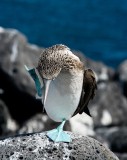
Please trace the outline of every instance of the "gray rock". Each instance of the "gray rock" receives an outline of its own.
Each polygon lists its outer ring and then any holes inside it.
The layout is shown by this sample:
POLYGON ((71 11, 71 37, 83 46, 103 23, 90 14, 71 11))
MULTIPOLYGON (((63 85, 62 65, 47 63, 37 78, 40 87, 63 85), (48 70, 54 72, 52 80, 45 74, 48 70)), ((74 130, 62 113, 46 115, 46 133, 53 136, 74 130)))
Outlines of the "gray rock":
POLYGON ((75 160, 118 160, 118 158, 107 148, 96 140, 92 138, 88 137, 85 137, 68 132, 71 136, 72 138, 72 142, 70 143, 65 143, 61 142, 59 143, 55 143, 49 140, 46 136, 46 132, 42 133, 40 133, 28 135, 21 135, 17 137, 14 137, 6 139, 0 141, 0 159, 3 160, 21 160, 19 159, 28 160, 42 160, 40 159, 47 160, 61 160, 59 159, 68 160, 68 159, 75 160))
POLYGON ((94 126, 95 128, 98 127, 115 126, 120 125, 127 125, 127 100, 122 94, 122 92, 119 83, 113 82, 108 82, 104 84, 106 85, 99 84, 98 87, 97 93, 93 101, 91 101, 91 105, 90 107, 91 113, 93 117, 94 126))
POLYGON ((33 115, 40 111, 41 113, 42 111, 42 103, 36 100, 34 96, 32 96, 24 91, 24 92, 17 88, 17 87, 14 80, 5 72, 1 69, 0 68, 0 73, 1 77, 0 80, 0 84, 2 88, 3 92, 1 95, 1 98, 4 102, 8 108, 9 112, 13 119, 14 119, 20 124, 21 124, 28 119, 33 115))
POLYGON ((107 66, 103 63, 99 61, 94 61, 91 59, 87 57, 81 52, 74 51, 74 52, 81 60, 84 64, 85 64, 86 68, 90 68, 93 69, 94 73, 95 71, 97 81, 98 83, 102 82, 106 82, 110 80, 113 80, 115 75, 115 70, 112 68, 107 66))
POLYGON ((127 154, 120 154, 118 153, 116 154, 120 160, 127 160, 127 154))
POLYGON ((122 62, 119 66, 117 71, 119 75, 119 79, 122 81, 127 81, 127 60, 126 60, 122 62))
POLYGON ((119 66, 117 70, 118 76, 121 83, 122 89, 123 89, 123 93, 127 98, 127 60, 126 60, 122 62, 119 66))
POLYGON ((103 140, 101 141, 102 140, 98 137, 99 142, 100 140, 102 143, 106 143, 110 149, 114 152, 119 153, 126 153, 127 155, 127 127, 125 126, 120 126, 122 127, 118 126, 120 127, 103 128, 103 129, 101 128, 96 130, 97 135, 101 137, 103 140))
POLYGON ((13 135, 14 132, 15 134, 15 132, 18 128, 18 126, 15 121, 14 121, 10 115, 8 110, 5 104, 1 99, 0 102, 0 137, 9 135, 13 135))
POLYGON ((94 129, 94 125, 93 118, 92 118, 86 114, 84 113, 82 114, 78 114, 69 120, 71 127, 71 131, 74 133, 79 134, 85 136, 94 136, 95 134, 94 129))
POLYGON ((35 89, 33 83, 33 82, 25 70, 24 66, 25 64, 31 67, 32 67, 37 63, 37 59, 41 52, 41 50, 40 48, 33 45, 28 44, 26 37, 18 31, 13 29, 3 29, 0 33, 0 68, 10 76, 13 80, 18 89, 24 92, 34 95, 35 91, 35 89))
POLYGON ((40 54, 42 49, 33 45, 28 44, 27 40, 26 40, 25 36, 16 30, 12 29, 1 29, 0 36, 0 76, 1 74, 0 83, 0 89, 3 90, 3 95, 2 93, 1 99, 6 103, 13 118, 21 124, 22 123, 26 120, 28 119, 35 114, 42 111, 42 106, 41 102, 37 101, 35 98, 35 92, 36 94, 34 83, 27 72, 24 67, 24 65, 27 65, 28 67, 32 67, 37 63, 37 59, 40 54))

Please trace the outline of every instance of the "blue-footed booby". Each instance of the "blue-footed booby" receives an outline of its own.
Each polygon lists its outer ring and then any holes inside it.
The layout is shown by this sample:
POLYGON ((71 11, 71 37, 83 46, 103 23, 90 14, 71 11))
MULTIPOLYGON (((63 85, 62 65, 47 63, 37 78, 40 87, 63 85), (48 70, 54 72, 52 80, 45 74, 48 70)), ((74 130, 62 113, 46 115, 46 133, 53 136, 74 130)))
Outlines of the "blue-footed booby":
POLYGON ((49 117, 53 120, 57 122, 62 122, 60 126, 57 128, 53 130, 47 132, 47 136, 51 139, 56 142, 62 141, 66 142, 70 142, 71 141, 71 137, 67 133, 63 131, 63 127, 66 120, 68 120, 72 117, 79 113, 80 115, 84 112, 90 116, 91 116, 87 106, 89 102, 93 98, 95 94, 95 90, 97 89, 96 81, 94 72, 90 69, 86 69, 84 65, 76 55, 74 55, 68 47, 64 45, 59 44, 45 49, 42 54, 41 54, 39 59, 38 64, 35 68, 31 69, 26 68, 32 77, 34 79, 37 91, 37 95, 42 99, 42 103, 45 110, 49 117))

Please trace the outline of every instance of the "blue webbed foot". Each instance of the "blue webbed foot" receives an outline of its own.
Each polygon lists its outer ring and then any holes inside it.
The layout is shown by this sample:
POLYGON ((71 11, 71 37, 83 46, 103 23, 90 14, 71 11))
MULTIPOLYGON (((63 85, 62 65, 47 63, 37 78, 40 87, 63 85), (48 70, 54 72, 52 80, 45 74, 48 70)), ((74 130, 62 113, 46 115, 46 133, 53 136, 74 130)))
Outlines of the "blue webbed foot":
POLYGON ((70 135, 63 131, 63 127, 65 123, 65 119, 57 128, 47 132, 47 136, 52 140, 55 142, 71 142, 71 138, 70 135))

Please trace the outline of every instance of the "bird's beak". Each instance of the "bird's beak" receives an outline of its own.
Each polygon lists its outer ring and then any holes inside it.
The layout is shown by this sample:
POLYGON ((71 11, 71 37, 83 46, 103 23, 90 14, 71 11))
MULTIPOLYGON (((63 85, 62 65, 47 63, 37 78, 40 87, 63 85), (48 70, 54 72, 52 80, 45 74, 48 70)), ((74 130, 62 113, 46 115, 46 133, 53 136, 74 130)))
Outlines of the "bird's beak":
POLYGON ((52 80, 47 79, 43 79, 44 86, 43 89, 42 93, 43 97, 42 99, 43 107, 45 106, 46 101, 48 93, 49 87, 50 84, 52 80))

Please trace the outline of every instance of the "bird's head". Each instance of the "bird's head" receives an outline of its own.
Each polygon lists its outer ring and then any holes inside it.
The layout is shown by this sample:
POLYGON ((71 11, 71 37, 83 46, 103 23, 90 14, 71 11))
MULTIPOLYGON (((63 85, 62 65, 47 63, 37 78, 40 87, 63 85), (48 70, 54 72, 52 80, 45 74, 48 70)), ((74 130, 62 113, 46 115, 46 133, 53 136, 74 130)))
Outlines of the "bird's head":
POLYGON ((67 46, 61 45, 54 45, 54 46, 47 48, 43 51, 39 59, 39 60, 37 68, 41 77, 45 79, 49 79, 52 80, 56 78, 60 72, 63 66, 64 56, 65 53, 66 55, 66 51, 70 48, 65 47, 67 46))
POLYGON ((43 105, 45 105, 46 100, 50 84, 52 80, 56 80, 55 79, 59 74, 62 68, 63 64, 63 55, 64 51, 68 49, 66 46, 62 45, 54 45, 54 46, 47 48, 43 51, 39 59, 37 68, 36 69, 38 70, 39 76, 40 76, 42 81, 43 81, 43 88, 42 92, 43 96, 42 101, 43 105))

